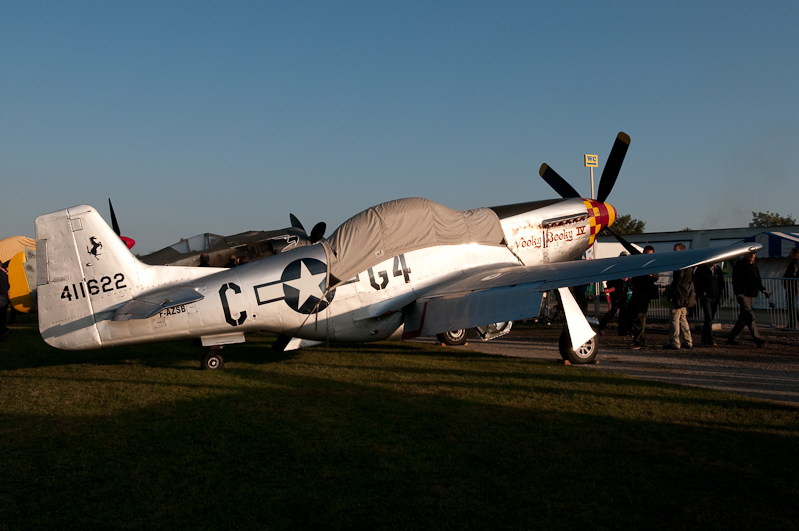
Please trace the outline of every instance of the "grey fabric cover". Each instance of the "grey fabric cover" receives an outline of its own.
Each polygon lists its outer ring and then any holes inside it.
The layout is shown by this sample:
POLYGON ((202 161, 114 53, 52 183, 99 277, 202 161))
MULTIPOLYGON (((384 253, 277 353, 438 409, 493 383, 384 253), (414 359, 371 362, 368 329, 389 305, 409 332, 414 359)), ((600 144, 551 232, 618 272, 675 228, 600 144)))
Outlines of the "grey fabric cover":
POLYGON ((342 224, 323 244, 328 260, 329 281, 328 285, 332 288, 390 257, 426 247, 472 243, 501 246, 506 245, 500 222, 493 210, 486 208, 463 211, 456 211, 424 198, 407 198, 392 201, 378 205, 361 212, 342 224))

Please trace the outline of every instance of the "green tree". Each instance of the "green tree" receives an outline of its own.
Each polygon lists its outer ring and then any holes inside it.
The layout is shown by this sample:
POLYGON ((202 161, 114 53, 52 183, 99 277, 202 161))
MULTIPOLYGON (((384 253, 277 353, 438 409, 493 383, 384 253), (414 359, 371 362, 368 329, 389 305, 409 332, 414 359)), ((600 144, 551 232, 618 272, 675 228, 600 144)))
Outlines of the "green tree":
MULTIPOLYGON (((640 234, 644 233, 645 224, 646 222, 633 218, 628 214, 618 216, 612 226, 611 225, 612 230, 618 234, 624 235, 635 234, 640 234)), ((604 230, 602 235, 608 235, 604 230)))
POLYGON ((796 225, 796 219, 789 215, 784 217, 777 213, 772 213, 768 211, 764 212, 756 212, 752 211, 753 218, 748 227, 769 227, 791 225, 796 225))

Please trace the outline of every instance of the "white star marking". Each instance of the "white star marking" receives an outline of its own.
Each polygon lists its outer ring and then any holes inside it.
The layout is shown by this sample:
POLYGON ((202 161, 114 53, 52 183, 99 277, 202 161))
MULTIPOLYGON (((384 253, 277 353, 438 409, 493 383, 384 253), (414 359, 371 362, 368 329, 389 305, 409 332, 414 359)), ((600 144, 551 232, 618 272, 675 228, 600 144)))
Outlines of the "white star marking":
POLYGON ((302 308, 306 301, 312 296, 321 299, 324 294, 320 287, 322 280, 326 277, 326 273, 320 273, 315 275, 311 274, 304 262, 301 262, 301 271, 300 278, 286 282, 284 283, 298 290, 299 290, 298 308, 302 308))

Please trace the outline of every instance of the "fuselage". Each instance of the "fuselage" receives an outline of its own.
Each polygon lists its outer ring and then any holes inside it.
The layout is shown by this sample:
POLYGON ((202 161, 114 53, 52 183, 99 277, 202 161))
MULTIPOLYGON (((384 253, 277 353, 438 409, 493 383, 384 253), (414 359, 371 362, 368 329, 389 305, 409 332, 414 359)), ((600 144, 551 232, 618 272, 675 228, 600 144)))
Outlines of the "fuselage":
POLYGON ((116 277, 108 272, 101 278, 91 278, 91 268, 84 268, 83 285, 65 283, 65 290, 86 297, 96 322, 96 339, 80 341, 43 329, 41 334, 53 346, 70 349, 96 348, 186 338, 201 338, 208 345, 240 342, 248 332, 265 331, 316 341, 375 341, 401 336, 403 322, 402 307, 424 294, 427 289, 449 279, 456 279, 476 267, 494 264, 531 266, 577 259, 593 242, 596 234, 615 219, 615 210, 609 205, 582 199, 562 199, 494 207, 505 237, 504 245, 459 244, 430 246, 391 256, 330 289, 327 256, 322 244, 311 245, 231 269, 140 266, 136 273, 126 273, 123 267, 116 277), (120 320, 113 312, 123 303, 145 292, 178 283, 203 295, 200 300, 167 308, 147 319, 120 320), (170 278, 159 276, 167 269, 170 278), (97 294, 91 287, 103 287, 97 294))

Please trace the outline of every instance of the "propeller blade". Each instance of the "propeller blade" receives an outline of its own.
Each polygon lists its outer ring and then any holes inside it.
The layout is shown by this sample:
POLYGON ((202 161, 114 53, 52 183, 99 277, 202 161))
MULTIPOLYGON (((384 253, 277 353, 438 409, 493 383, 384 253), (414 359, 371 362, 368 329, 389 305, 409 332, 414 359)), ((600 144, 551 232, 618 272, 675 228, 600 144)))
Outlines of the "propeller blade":
POLYGON ((597 199, 600 203, 604 203, 609 195, 616 181, 626 154, 630 144, 630 137, 622 131, 617 136, 607 161, 604 167, 598 188, 597 199))
POLYGON ((581 197, 577 191, 557 173, 545 163, 540 167, 539 174, 562 198, 577 198, 581 197))
POLYGON ((634 246, 620 235, 614 231, 609 227, 604 228, 617 239, 627 251, 632 255, 642 254, 641 251, 634 246))
POLYGON ((119 236, 121 236, 121 232, 115 214, 110 198, 109 199, 109 204, 111 216, 112 223, 112 227, 115 233, 119 236))
POLYGON ((290 218, 291 226, 302 230, 305 231, 304 227, 303 226, 296 216, 290 213, 290 218))
POLYGON ((326 229, 326 222, 318 222, 312 229, 310 236, 310 243, 314 244, 322 240, 324 236, 326 229))

